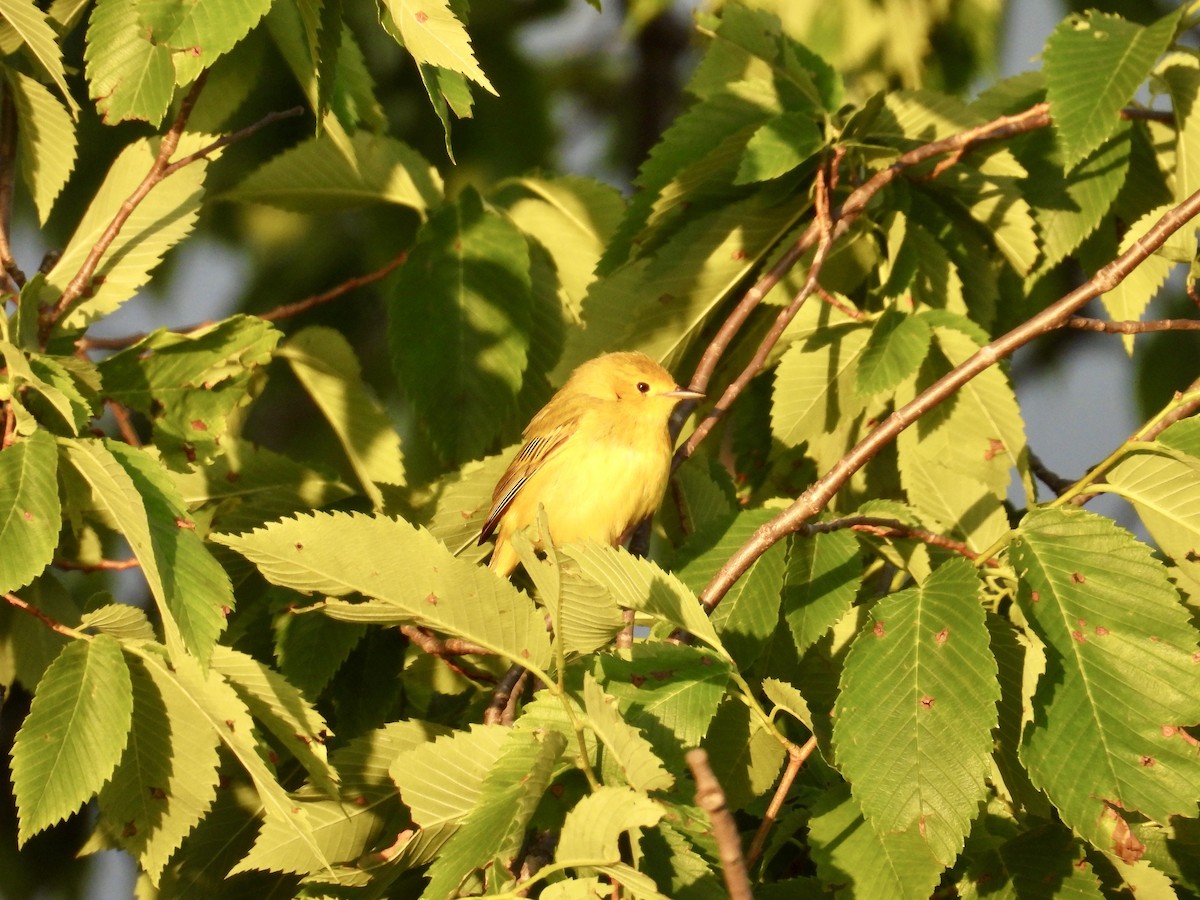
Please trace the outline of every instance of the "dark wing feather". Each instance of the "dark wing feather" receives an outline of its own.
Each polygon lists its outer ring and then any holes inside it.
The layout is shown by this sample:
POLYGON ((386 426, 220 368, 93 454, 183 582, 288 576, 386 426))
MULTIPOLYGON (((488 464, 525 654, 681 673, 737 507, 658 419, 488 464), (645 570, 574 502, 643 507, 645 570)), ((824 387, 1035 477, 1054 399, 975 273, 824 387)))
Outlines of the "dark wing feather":
MULTIPOLYGON (((491 511, 482 527, 478 543, 482 544, 493 534, 500 520, 520 490, 533 474, 549 459, 557 453, 574 431, 578 418, 574 416, 552 429, 549 433, 532 438, 525 443, 499 481, 493 494, 491 511)), ((529 430, 538 422, 535 418, 529 430)))

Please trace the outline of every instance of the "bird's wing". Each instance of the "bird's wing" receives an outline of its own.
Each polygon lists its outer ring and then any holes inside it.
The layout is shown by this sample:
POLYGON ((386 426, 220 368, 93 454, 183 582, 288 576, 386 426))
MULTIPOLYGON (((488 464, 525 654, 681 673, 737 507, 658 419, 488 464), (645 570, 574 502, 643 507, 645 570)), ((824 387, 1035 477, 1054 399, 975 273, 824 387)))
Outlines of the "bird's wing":
POLYGON ((579 421, 589 404, 581 403, 570 403, 565 409, 560 407, 553 410, 555 421, 551 422, 545 414, 551 411, 549 407, 541 411, 530 423, 526 430, 526 435, 537 434, 528 439, 511 463, 497 484, 492 497, 492 506, 488 516, 482 527, 478 543, 482 544, 493 534, 500 520, 520 490, 535 472, 558 453, 577 428, 579 421))

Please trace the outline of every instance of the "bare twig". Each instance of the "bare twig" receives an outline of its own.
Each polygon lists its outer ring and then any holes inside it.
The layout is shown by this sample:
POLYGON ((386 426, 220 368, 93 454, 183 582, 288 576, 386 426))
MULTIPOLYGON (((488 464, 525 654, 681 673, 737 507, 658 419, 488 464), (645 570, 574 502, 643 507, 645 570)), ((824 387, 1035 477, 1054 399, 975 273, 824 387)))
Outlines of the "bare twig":
POLYGON ((1048 468, 1042 460, 1030 450, 1029 457, 1030 468, 1034 475, 1054 491, 1056 495, 1061 495, 1074 484, 1073 480, 1059 475, 1048 468))
POLYGON ((243 128, 220 137, 204 147, 167 165, 162 172, 163 179, 180 169, 210 155, 217 150, 251 136, 263 128, 282 120, 296 117, 306 112, 303 106, 296 106, 286 110, 268 113, 257 121, 243 128))
MULTIPOLYGON (((915 540, 955 552, 973 561, 978 558, 978 554, 964 543, 946 536, 908 525, 899 520, 861 515, 853 515, 816 523, 807 523, 797 530, 797 534, 808 536, 812 534, 829 532, 846 529, 886 538, 898 538, 915 540)), ((988 560, 989 564, 995 564, 996 560, 988 560)))
POLYGON ((1067 319, 1092 299, 1112 289, 1181 226, 1200 212, 1200 190, 1161 217, 1149 231, 1124 253, 1100 269, 1091 279, 1012 330, 988 344, 885 419, 785 510, 761 526, 727 561, 708 583, 701 596, 707 609, 712 610, 733 584, 769 548, 819 513, 847 481, 897 435, 977 375, 1037 337, 1063 326, 1067 319))
POLYGON ((491 700, 484 713, 484 724, 511 724, 515 718, 515 703, 522 693, 528 677, 528 671, 521 666, 514 665, 503 676, 495 689, 491 700))
POLYGON ((12 593, 7 592, 2 596, 11 605, 22 610, 42 622, 46 627, 55 632, 71 638, 77 638, 90 639, 91 636, 58 622, 38 608, 12 593))
POLYGON ((1066 327, 1100 333, 1119 334, 1126 335, 1168 331, 1200 330, 1200 320, 1184 319, 1175 319, 1140 321, 1109 321, 1078 316, 1073 316, 1064 323, 1066 327))
POLYGON ((706 751, 700 747, 688 751, 685 758, 696 782, 695 802, 708 813, 718 851, 729 896, 734 900, 752 900, 753 896, 750 885, 746 862, 742 852, 740 836, 735 822, 726 804, 725 795, 709 763, 706 751))
POLYGON ((79 571, 87 573, 92 573, 100 571, 122 571, 140 566, 140 561, 134 557, 122 560, 114 560, 102 559, 93 563, 83 563, 69 560, 55 559, 53 565, 57 568, 65 570, 79 571))
POLYGON ((122 404, 112 400, 106 400, 106 404, 111 412, 124 441, 131 446, 136 447, 142 446, 141 439, 133 425, 129 410, 122 404))
POLYGON ((3 404, 4 410, 4 425, 2 442, 0 442, 0 449, 6 449, 13 444, 16 438, 16 418, 11 399, 10 401, 3 404))
POLYGON ((748 867, 753 867, 761 856, 767 838, 778 817, 779 812, 795 778, 802 765, 817 747, 817 738, 813 735, 800 748, 793 745, 789 750, 789 761, 772 798, 767 810, 746 854, 746 863, 748 867))
MULTIPOLYGON (((281 305, 258 315, 264 320, 275 321, 299 314, 338 298, 355 289, 381 280, 405 262, 407 258, 406 250, 381 267, 371 272, 350 278, 323 292, 295 302, 281 305)), ((85 337, 78 340, 75 345, 83 351, 94 349, 115 350, 125 349, 146 337, 148 333, 142 332, 110 338, 85 337)), ((175 333, 187 334, 212 325, 210 320, 174 329, 175 333)))
POLYGON ((101 260, 129 218, 148 194, 162 179, 192 111, 206 80, 206 73, 201 73, 181 103, 180 109, 171 126, 161 139, 158 153, 149 171, 130 196, 124 201, 103 233, 93 246, 78 271, 67 284, 57 302, 42 314, 40 324, 40 338, 44 341, 54 323, 59 320, 74 303, 87 292, 101 260))
POLYGON ((674 456, 673 467, 677 467, 694 452, 696 448, 764 366, 771 351, 809 296, 817 290, 820 273, 831 246, 834 223, 830 216, 827 169, 822 168, 815 181, 814 203, 816 210, 814 222, 818 235, 818 245, 804 285, 786 309, 780 312, 749 363, 734 381, 729 384, 719 400, 710 410, 674 456))
POLYGON ((400 632, 427 654, 439 658, 451 669, 458 674, 473 681, 496 682, 495 678, 489 674, 470 671, 459 663, 457 657, 468 655, 495 655, 491 650, 457 638, 440 639, 428 631, 417 625, 399 625, 400 632))

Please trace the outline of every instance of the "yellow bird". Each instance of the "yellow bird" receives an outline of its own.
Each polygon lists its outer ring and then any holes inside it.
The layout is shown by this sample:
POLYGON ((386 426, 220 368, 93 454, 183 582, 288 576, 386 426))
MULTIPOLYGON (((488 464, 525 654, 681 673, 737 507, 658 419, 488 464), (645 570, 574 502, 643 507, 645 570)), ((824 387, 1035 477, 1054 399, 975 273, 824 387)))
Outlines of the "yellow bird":
POLYGON ((524 444, 494 489, 490 513, 482 528, 479 544, 496 532, 496 545, 489 566, 506 577, 518 565, 518 556, 511 543, 513 535, 537 520, 539 505, 544 508, 553 545, 588 539, 615 545, 624 541, 635 527, 657 509, 667 485, 673 451, 667 423, 678 402, 703 398, 702 393, 681 388, 661 365, 640 352, 608 353, 580 365, 526 427, 524 444))

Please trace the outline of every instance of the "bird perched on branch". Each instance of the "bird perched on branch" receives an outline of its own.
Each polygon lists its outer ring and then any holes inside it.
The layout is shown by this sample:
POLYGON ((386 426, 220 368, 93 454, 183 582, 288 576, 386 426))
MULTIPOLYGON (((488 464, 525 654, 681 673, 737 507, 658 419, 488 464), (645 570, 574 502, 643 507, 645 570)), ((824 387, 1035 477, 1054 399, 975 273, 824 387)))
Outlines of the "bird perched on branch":
POLYGON ((491 510, 479 536, 480 544, 496 532, 496 546, 489 566, 506 577, 519 562, 511 541, 516 532, 537 521, 539 504, 543 509, 554 545, 588 539, 616 545, 657 508, 666 489, 673 450, 667 424, 674 408, 682 401, 702 399, 703 393, 681 388, 661 365, 642 353, 616 351, 581 364, 562 387, 533 418, 524 431, 525 442, 494 489, 491 510))

